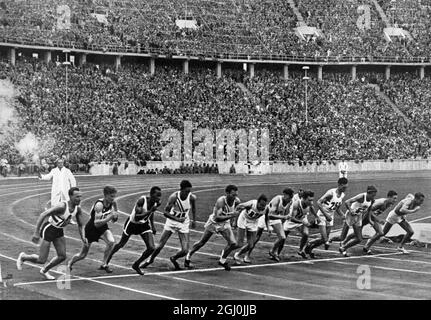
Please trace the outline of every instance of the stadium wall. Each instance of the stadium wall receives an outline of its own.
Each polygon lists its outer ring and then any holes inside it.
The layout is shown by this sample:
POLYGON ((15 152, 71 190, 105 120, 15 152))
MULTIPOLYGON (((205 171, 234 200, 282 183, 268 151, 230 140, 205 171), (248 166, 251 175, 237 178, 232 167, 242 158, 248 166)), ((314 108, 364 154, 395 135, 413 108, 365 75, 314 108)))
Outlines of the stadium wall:
MULTIPOLYGON (((293 165, 286 162, 264 162, 257 164, 228 162, 215 162, 218 166, 220 174, 229 174, 233 164, 235 168, 235 174, 248 174, 252 175, 269 174, 298 173, 315 173, 338 172, 338 163, 334 165, 333 163, 325 162, 318 165, 315 163, 303 165, 296 162, 293 165)), ((420 171, 431 170, 431 162, 427 159, 421 160, 375 160, 359 162, 355 161, 345 161, 348 165, 348 172, 362 172, 385 171, 420 171)), ((149 161, 145 167, 139 166, 133 163, 129 163, 127 169, 123 162, 118 168, 118 175, 136 175, 141 170, 157 169, 162 170, 165 166, 171 169, 178 168, 182 162, 177 162, 149 161)), ((90 163, 90 175, 113 175, 114 165, 106 164, 90 163)))

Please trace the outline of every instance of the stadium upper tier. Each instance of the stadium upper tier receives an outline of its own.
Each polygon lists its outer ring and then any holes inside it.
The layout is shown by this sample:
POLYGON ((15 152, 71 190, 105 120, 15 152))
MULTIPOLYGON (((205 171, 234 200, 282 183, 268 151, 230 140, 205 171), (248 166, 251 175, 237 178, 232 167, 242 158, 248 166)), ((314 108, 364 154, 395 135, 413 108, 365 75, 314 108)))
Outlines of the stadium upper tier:
MULTIPOLYGON (((44 141, 53 141, 42 153, 69 154, 72 162, 107 161, 121 158, 147 160, 158 160, 163 144, 161 134, 165 129, 173 128, 183 132, 184 120, 192 121, 196 128, 221 129, 269 128, 271 160, 289 161, 318 161, 344 158, 357 160, 429 158, 431 147, 429 137, 414 124, 407 122, 377 95, 373 88, 360 81, 349 81, 350 74, 327 74, 321 82, 313 78, 307 84, 308 103, 306 109, 304 103, 305 99, 304 82, 299 74, 292 73, 290 80, 282 80, 280 76, 266 71, 259 71, 253 79, 245 77, 241 84, 227 73, 219 79, 212 70, 193 68, 188 75, 174 67, 159 66, 155 75, 151 76, 145 65, 125 64, 114 74, 106 71, 107 66, 99 68, 92 64, 86 64, 81 68, 69 68, 67 90, 64 68, 53 63, 47 65, 38 61, 26 62, 20 58, 15 67, 3 62, 0 67, 0 78, 10 78, 19 92, 15 102, 19 122, 8 125, 11 132, 0 144, 0 154, 5 155, 10 163, 18 163, 22 160, 14 146, 29 131, 44 141)), ((391 86, 391 94, 401 96, 407 101, 414 95, 417 87, 425 88, 431 81, 427 78, 423 79, 423 85, 406 77, 401 86, 391 86)), ((415 112, 429 113, 423 100, 415 106, 415 112)), ((423 116, 413 117, 414 121, 426 120, 423 116)))
POLYGON ((401 59, 422 58, 429 60, 430 34, 430 0, 395 0, 345 0, 293 0, 289 1, 275 0, 216 0, 166 0, 162 1, 150 0, 143 1, 123 0, 21 0, 0 2, 0 38, 3 42, 33 44, 118 52, 130 52, 217 57, 251 57, 257 59, 280 59, 284 60, 311 58, 318 60, 352 57, 371 59, 397 58, 401 59), (398 25, 409 31, 413 38, 409 40, 404 37, 385 39, 383 29, 392 25, 398 25), (297 36, 296 27, 303 25, 318 28, 314 36, 297 36), (387 13, 384 18, 377 6, 387 13))

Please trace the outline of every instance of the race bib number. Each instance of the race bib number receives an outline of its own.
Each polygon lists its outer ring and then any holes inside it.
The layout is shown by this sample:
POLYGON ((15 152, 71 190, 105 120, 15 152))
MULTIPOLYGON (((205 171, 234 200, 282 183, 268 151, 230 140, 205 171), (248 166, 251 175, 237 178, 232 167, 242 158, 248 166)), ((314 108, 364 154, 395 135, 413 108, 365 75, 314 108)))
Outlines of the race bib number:
POLYGON ((338 209, 340 207, 341 203, 337 202, 332 202, 329 207, 329 210, 334 211, 338 209))
POLYGON ((174 216, 178 218, 184 218, 186 214, 186 212, 184 212, 174 211, 174 216))
POLYGON ((255 219, 258 215, 258 213, 253 210, 251 210, 247 212, 247 216, 248 215, 250 219, 255 219))

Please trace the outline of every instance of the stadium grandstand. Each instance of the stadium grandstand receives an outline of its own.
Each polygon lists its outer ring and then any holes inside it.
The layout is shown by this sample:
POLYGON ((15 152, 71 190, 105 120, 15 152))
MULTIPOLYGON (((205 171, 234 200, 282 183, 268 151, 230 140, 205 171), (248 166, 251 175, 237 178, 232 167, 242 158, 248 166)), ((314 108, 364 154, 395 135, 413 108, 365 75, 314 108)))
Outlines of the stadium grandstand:
POLYGON ((44 140, 50 136, 54 142, 45 153, 71 154, 70 161, 83 169, 91 162, 126 160, 138 162, 160 160, 160 134, 167 128, 182 129, 184 119, 192 121, 196 127, 213 129, 255 127, 270 128, 270 160, 316 162, 345 158, 360 161, 375 159, 426 159, 429 155, 429 109, 426 103, 429 78, 427 72, 430 61, 428 33, 430 5, 425 1, 376 1, 357 0, 341 1, 306 0, 288 1, 153 1, 33 1, 1 1, 0 36, 2 59, 1 79, 9 79, 20 91, 13 99, 18 121, 11 125, 1 144, 2 158, 15 168, 26 159, 14 147, 27 131, 44 140), (312 66, 306 81, 301 66, 312 66), (14 126, 23 130, 9 130, 14 126))

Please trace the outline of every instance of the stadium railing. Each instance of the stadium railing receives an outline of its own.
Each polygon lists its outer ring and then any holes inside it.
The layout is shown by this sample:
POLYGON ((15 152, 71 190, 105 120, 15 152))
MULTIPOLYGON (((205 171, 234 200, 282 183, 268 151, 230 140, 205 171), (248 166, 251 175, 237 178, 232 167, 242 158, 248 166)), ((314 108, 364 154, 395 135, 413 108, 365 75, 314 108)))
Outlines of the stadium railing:
MULTIPOLYGON (((338 174, 339 169, 338 166, 340 160, 332 160, 328 161, 311 162, 297 161, 276 161, 256 162, 252 163, 248 162, 220 161, 210 162, 209 164, 217 164, 218 168, 220 174, 229 174, 233 164, 236 174, 256 175, 263 174, 303 173, 318 173, 333 172, 338 174)), ((365 172, 388 171, 416 171, 431 170, 431 162, 427 159, 418 159, 404 160, 368 160, 362 161, 356 160, 346 161, 348 168, 348 172, 365 172)), ((128 166, 126 171, 123 162, 118 168, 118 174, 134 175, 142 169, 158 169, 159 171, 165 167, 172 169, 179 168, 181 164, 193 165, 195 162, 167 161, 147 161, 145 166, 139 166, 132 162, 128 162, 128 166)), ((93 162, 89 171, 91 175, 112 175, 113 164, 111 164, 93 162)))
MULTIPOLYGON (((140 56, 152 56, 152 55, 173 57, 178 56, 200 58, 207 58, 227 60, 265 61, 284 62, 296 62, 335 63, 368 63, 372 62, 385 63, 431 63, 431 57, 407 57, 385 56, 308 56, 269 54, 271 55, 258 54, 249 54, 230 52, 198 51, 194 50, 178 51, 167 49, 151 48, 147 46, 129 46, 89 44, 85 45, 71 41, 52 41, 48 42, 24 37, 12 37, 2 36, 0 38, 4 45, 12 47, 14 44, 43 47, 44 50, 60 50, 73 49, 88 53, 101 54, 124 54, 140 56)), ((42 48, 33 48, 37 50, 42 48)))

